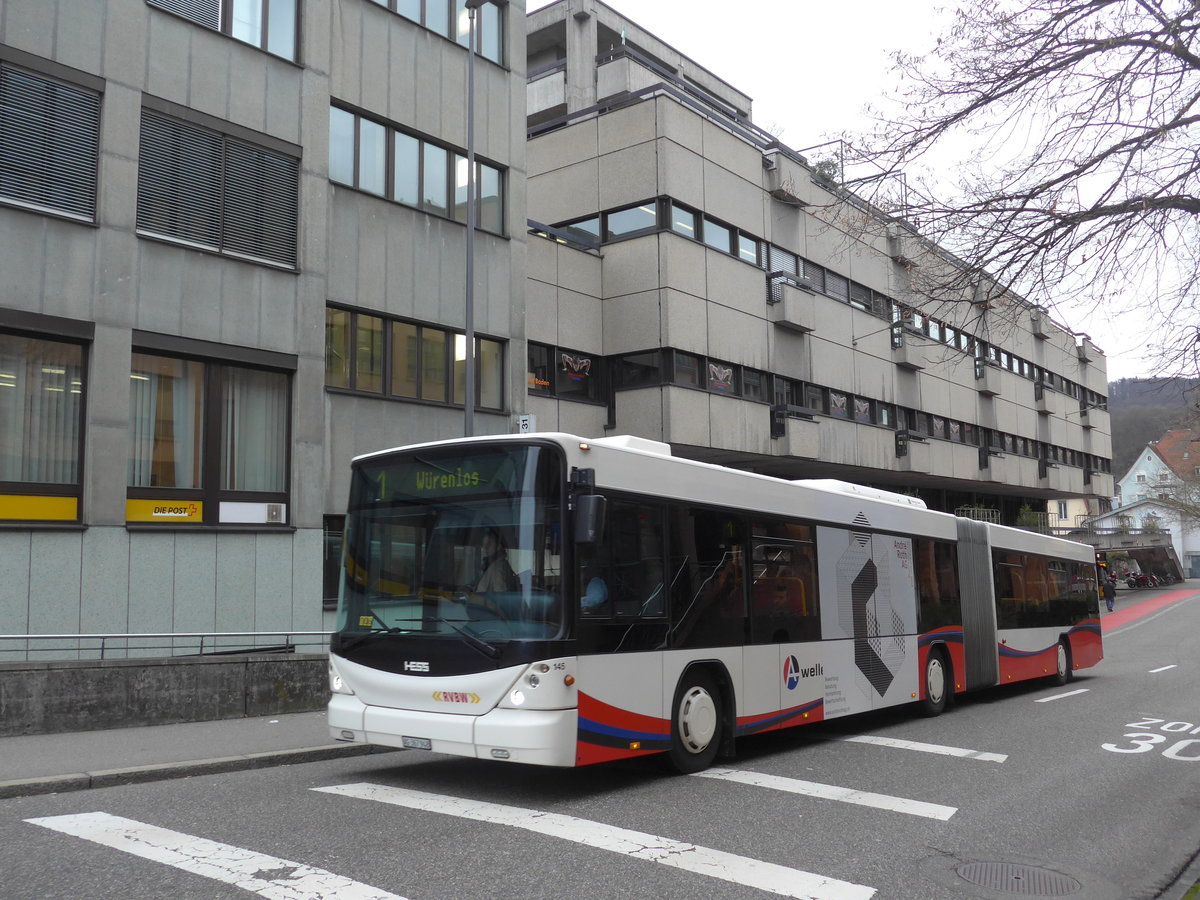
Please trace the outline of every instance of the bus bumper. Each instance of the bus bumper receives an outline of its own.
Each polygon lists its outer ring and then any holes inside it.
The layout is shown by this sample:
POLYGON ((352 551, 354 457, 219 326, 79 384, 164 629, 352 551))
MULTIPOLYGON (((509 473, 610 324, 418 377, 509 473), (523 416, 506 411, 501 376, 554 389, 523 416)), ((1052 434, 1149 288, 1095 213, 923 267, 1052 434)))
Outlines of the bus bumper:
POLYGON ((548 710, 496 708, 481 716, 434 713, 365 705, 354 695, 333 694, 328 709, 328 722, 331 736, 336 740, 414 749, 427 749, 445 754, 553 766, 572 766, 576 765, 577 709, 548 710))

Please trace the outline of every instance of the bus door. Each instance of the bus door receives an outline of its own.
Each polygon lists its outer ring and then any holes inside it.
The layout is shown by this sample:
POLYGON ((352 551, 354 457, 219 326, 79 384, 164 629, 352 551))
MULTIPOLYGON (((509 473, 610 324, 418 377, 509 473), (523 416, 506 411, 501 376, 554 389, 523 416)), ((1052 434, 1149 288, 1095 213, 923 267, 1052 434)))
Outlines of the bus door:
POLYGON ((996 610, 994 597, 993 568, 987 523, 958 517, 958 559, 961 587, 966 689, 995 685, 999 679, 996 610))

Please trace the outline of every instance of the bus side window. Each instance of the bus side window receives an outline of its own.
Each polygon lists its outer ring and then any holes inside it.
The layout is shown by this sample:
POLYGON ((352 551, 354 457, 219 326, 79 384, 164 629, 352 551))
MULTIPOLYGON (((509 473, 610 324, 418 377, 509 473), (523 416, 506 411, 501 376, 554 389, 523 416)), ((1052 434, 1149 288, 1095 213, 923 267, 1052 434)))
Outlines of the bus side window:
POLYGON ((793 523, 762 522, 754 524, 752 541, 753 575, 751 586, 751 638, 754 643, 779 643, 820 639, 820 624, 815 573, 815 548, 811 526, 793 523))
POLYGON ((663 524, 662 508, 610 498, 604 541, 598 547, 580 547, 579 588, 582 615, 598 617, 660 617, 665 614, 663 524))
POLYGON ((698 509, 677 508, 672 510, 671 547, 672 569, 672 645, 678 647, 738 645, 744 640, 746 604, 745 547, 745 525, 742 520, 721 512, 698 509))

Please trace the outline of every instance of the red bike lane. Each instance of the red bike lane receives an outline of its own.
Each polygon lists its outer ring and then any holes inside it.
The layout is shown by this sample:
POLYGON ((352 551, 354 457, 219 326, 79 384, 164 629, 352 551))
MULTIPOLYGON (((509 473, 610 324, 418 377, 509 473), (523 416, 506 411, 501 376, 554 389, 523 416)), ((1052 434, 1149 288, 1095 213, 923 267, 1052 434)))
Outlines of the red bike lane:
POLYGON ((1156 595, 1103 616, 1101 622, 1103 632, 1107 632, 1128 624, 1181 601, 1200 595, 1200 591, 1192 589, 1179 589, 1156 595))

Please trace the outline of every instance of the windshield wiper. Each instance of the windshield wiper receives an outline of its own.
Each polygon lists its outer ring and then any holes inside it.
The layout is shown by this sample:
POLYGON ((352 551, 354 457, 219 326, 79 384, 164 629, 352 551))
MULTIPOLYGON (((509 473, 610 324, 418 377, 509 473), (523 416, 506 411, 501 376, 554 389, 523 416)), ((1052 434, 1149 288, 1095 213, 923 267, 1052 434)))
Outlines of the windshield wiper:
POLYGON ((495 646, 471 633, 467 630, 456 625, 451 621, 439 616, 428 616, 423 619, 424 622, 444 624, 460 635, 469 646, 493 660, 501 658, 501 650, 495 646))

